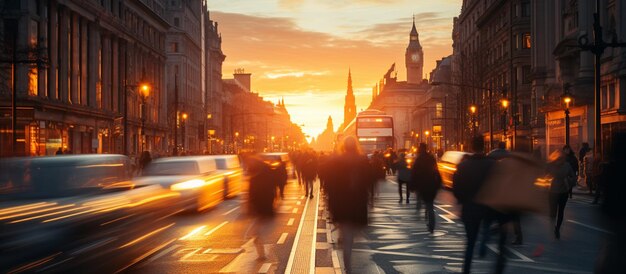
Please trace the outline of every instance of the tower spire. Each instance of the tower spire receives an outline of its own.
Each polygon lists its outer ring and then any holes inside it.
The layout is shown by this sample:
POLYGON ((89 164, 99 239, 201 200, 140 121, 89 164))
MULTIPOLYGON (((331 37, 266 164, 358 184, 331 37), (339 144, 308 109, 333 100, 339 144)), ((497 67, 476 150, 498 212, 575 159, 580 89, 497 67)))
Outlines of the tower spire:
POLYGON ((349 67, 348 84, 347 90, 348 94, 353 94, 352 82, 351 75, 351 68, 349 67))
POLYGON ((347 126, 354 118, 356 115, 356 110, 355 97, 353 91, 351 73, 351 68, 349 68, 348 81, 347 89, 347 93, 345 97, 344 112, 344 121, 343 126, 347 126))

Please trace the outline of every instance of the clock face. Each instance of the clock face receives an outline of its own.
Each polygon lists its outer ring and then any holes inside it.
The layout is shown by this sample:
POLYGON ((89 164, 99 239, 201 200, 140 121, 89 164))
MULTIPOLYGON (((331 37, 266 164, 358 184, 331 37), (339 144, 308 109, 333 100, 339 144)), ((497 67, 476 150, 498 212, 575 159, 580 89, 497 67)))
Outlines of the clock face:
POLYGON ((416 62, 419 61, 419 55, 415 53, 411 55, 411 57, 412 61, 416 62))

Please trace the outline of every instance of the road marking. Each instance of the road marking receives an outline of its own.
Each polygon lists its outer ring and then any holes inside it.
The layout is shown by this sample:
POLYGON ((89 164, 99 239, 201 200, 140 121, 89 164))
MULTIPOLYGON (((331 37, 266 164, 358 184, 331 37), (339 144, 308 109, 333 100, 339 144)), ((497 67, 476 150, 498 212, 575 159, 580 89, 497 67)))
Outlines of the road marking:
MULTIPOLYGON (((332 250, 332 256, 331 254, 332 264, 333 268, 336 270, 341 268, 338 256, 337 250, 332 250)), ((337 271, 334 272, 337 273, 337 271)))
POLYGON ((447 223, 456 223, 450 219, 443 214, 438 214, 440 217, 447 221, 447 223))
POLYGON ((205 225, 198 227, 194 229, 186 235, 178 239, 181 240, 185 240, 193 236, 206 227, 205 225))
POLYGON ((438 205, 433 205, 437 208, 445 212, 450 216, 454 217, 454 218, 458 219, 458 216, 451 212, 443 208, 442 206, 438 205))
POLYGON ((239 208, 241 207, 239 206, 237 206, 232 209, 222 214, 222 216, 225 216, 233 212, 239 208))
MULTIPOLYGON (((302 228, 304 224, 304 219, 306 214, 304 214, 307 210, 307 208, 309 204, 309 200, 306 200, 303 210, 303 214, 301 215, 301 219, 295 236, 294 241, 292 245, 291 250, 287 264, 285 270, 285 274, 291 274, 292 268, 295 258, 296 248, 302 232, 302 228)), ((301 196, 301 200, 303 197, 305 196, 301 196)))
POLYGON ((124 248, 135 244, 160 232, 173 226, 176 223, 172 223, 168 225, 155 230, 144 235, 119 247, 118 249, 124 248))
POLYGON ((297 201, 296 204, 297 205, 301 205, 301 201, 297 201))
POLYGON ((277 244, 284 244, 288 235, 288 233, 282 233, 277 242, 277 244))
POLYGON ((292 226, 295 220, 294 218, 290 218, 287 223, 287 226, 292 226))
POLYGON ((296 214, 298 212, 298 208, 294 208, 292 211, 292 213, 296 214))
POLYGON ((199 251, 203 248, 202 247, 198 247, 200 248, 197 248, 187 254, 182 257, 179 261, 185 261, 190 257, 194 255, 199 251))
POLYGON ((371 250, 367 249, 353 249, 353 252, 360 252, 367 253, 380 254, 397 255, 411 257, 423 258, 436 259, 448 260, 459 261, 463 261, 464 259, 459 257, 459 258, 455 257, 439 255, 431 255, 415 253, 398 252, 390 251, 371 250))
POLYGON ((146 259, 146 264, 148 264, 167 254, 180 247, 182 245, 174 245, 158 253, 147 260, 146 259))
MULTIPOLYGON (((313 234, 312 232, 313 238, 311 248, 310 264, 310 268, 309 273, 315 273, 316 250, 317 242, 317 230, 319 207, 319 192, 315 193, 316 199, 315 205, 316 205, 315 211, 315 215, 313 223, 313 234)), ((312 192, 315 192, 315 185, 312 190, 312 192)), ((303 212, 304 216, 305 212, 303 212)))
MULTIPOLYGON (((535 261, 525 256, 519 252, 510 248, 505 246, 505 248, 515 255, 521 259, 521 261, 529 262, 533 262, 535 261)), ((494 252, 494 253, 499 254, 499 252, 496 244, 489 244, 486 246, 494 252)))
POLYGON ((161 245, 160 245, 153 249, 145 253, 134 260, 129 264, 125 266, 114 273, 118 273, 122 272, 132 266, 141 261, 147 257, 155 253, 163 248, 168 245, 175 241, 177 239, 173 239, 169 241, 161 245))
POLYGON ((212 229, 203 235, 208 236, 210 235, 228 223, 228 221, 225 221, 223 222, 219 225, 212 229))
POLYGON ((613 234, 613 233, 607 230, 603 229, 593 226, 589 225, 579 222, 569 219, 567 221, 584 227, 601 232, 609 234, 613 234))
POLYGON ((259 270, 258 273, 268 273, 270 268, 272 264, 270 263, 264 263, 259 270))

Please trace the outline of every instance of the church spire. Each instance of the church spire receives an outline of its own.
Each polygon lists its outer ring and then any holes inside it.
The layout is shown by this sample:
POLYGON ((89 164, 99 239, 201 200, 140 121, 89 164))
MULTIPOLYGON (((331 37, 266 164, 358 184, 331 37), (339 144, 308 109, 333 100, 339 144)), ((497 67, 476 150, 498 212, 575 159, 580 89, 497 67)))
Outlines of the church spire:
POLYGON ((332 132, 334 131, 333 120, 332 122, 332 117, 329 115, 327 122, 327 126, 326 129, 328 132, 332 132))
POLYGON ((353 91, 351 73, 351 69, 349 68, 348 80, 347 93, 345 97, 344 112, 344 121, 343 125, 344 127, 348 125, 355 117, 356 116, 356 112, 355 97, 353 91))

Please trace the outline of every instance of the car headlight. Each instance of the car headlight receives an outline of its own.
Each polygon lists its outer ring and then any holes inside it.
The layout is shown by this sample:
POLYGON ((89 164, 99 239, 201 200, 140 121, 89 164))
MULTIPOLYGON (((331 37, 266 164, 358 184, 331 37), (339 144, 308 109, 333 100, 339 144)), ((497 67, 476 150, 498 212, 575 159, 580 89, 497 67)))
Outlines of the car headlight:
POLYGON ((171 185, 170 189, 174 191, 178 191, 183 190, 192 189, 201 187, 205 185, 205 181, 200 179, 194 179, 182 182, 171 185))

